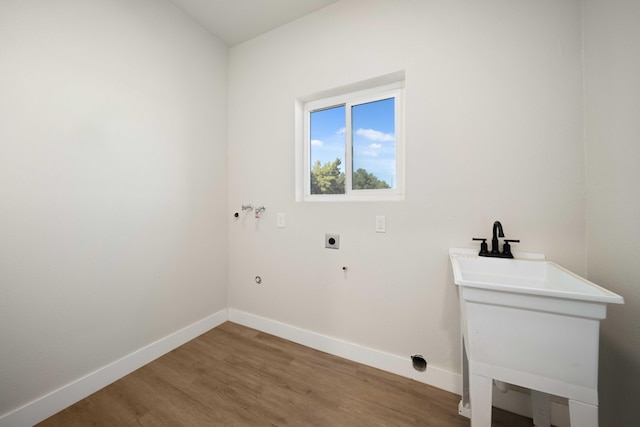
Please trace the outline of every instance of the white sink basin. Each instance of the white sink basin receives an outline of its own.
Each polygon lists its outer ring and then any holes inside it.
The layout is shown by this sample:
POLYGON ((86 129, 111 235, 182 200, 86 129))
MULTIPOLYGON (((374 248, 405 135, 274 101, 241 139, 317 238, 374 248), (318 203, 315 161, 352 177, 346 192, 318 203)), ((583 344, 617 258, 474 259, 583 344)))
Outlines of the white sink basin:
MULTIPOLYGON (((450 258, 455 283, 459 290, 463 344, 463 398, 459 407, 462 414, 470 414, 472 427, 491 427, 491 382, 496 380, 532 389, 532 394, 539 401, 547 401, 550 394, 568 398, 572 426, 597 427, 599 326, 600 321, 606 318, 606 305, 610 303, 623 304, 622 297, 576 275, 552 262, 546 261, 543 254, 515 254, 515 259, 479 257, 474 249, 450 249, 450 258)), ((548 409, 536 407, 533 412, 535 426, 550 426, 548 409)))
POLYGON ((479 257, 476 250, 458 249, 450 249, 450 256, 456 285, 523 294, 538 295, 566 299, 610 303, 624 303, 622 297, 587 280, 569 271, 550 261, 546 261, 541 254, 522 254, 523 258, 508 259, 479 257))

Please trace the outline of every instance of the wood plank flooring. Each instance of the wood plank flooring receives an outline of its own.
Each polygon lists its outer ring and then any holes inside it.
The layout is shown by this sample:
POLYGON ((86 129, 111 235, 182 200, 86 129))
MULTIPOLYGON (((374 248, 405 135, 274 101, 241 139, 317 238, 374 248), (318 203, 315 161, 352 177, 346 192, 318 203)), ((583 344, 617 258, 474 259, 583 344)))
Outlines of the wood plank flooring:
MULTIPOLYGON (((40 423, 40 427, 61 426, 348 426, 436 426, 469 427, 469 420, 456 414, 459 396, 415 381, 317 351, 265 333, 227 322, 182 346, 40 423)), ((532 427, 532 420, 494 409, 493 426, 532 427)))

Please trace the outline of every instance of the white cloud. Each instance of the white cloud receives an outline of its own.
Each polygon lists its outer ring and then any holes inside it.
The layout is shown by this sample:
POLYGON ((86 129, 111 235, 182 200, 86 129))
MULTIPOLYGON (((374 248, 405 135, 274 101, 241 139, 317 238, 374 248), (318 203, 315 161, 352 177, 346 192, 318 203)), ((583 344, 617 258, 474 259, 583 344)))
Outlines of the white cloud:
POLYGON ((378 153, 375 151, 362 151, 361 154, 365 156, 376 157, 378 156, 378 153))
POLYGON ((369 145, 369 148, 374 149, 380 149, 382 146, 382 144, 377 143, 373 143, 369 145))
POLYGON ((344 127, 339 129, 338 130, 336 133, 337 135, 341 135, 345 134, 346 129, 344 127))
POLYGON ((311 145, 313 146, 322 147, 323 145, 323 141, 319 140, 311 140, 311 145))
POLYGON ((372 141, 388 142, 396 140, 393 134, 388 134, 372 129, 365 129, 359 128, 361 129, 356 130, 356 134, 372 141))

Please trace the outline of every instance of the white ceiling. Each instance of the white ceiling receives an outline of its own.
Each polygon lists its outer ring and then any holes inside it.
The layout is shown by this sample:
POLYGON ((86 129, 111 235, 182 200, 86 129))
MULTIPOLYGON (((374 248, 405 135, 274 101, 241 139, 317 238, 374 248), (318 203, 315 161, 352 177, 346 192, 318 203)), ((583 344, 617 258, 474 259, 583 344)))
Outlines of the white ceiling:
POLYGON ((293 21, 331 4, 335 3, 340 0, 169 0, 174 5, 206 28, 230 47, 234 46, 266 32, 293 21))

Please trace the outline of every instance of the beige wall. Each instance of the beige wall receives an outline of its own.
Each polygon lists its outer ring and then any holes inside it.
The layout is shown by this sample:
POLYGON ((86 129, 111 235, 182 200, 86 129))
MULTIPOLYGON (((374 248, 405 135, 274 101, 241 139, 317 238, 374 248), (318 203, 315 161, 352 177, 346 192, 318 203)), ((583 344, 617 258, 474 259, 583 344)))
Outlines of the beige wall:
POLYGON ((602 323, 601 335, 600 388, 601 427, 629 426, 637 424, 636 400, 640 392, 640 270, 638 259, 640 252, 640 120, 640 26, 640 3, 633 0, 596 1, 586 0, 584 9, 585 51, 587 190, 588 278, 622 295, 626 305, 610 307, 607 320, 602 323))
POLYGON ((164 1, 153 0, 33 1, 0 1, 0 415, 26 404, 175 331, 227 307, 226 143, 226 96, 227 48, 164 1))
POLYGON ((473 247, 472 237, 490 236, 493 220, 502 220, 507 237, 522 239, 518 250, 546 253, 549 258, 581 274, 585 274, 585 212, 584 153, 582 129, 581 30, 580 1, 467 2, 353 0, 341 2, 230 50, 229 91, 229 210, 239 210, 242 203, 266 204, 267 210, 260 222, 250 217, 235 222, 229 216, 229 307, 402 357, 420 353, 435 367, 454 373, 460 373, 458 304, 448 259, 448 247, 473 247), (401 70, 406 72, 406 200, 402 202, 295 203, 294 104, 296 98, 401 70), (341 234, 340 250, 324 249, 324 232, 341 234), (387 233, 375 234, 375 215, 386 215, 387 233), (276 213, 286 213, 286 229, 276 229, 276 213), (255 275, 262 275, 262 285, 254 283, 255 275), (340 267, 349 266, 346 276, 340 267))

